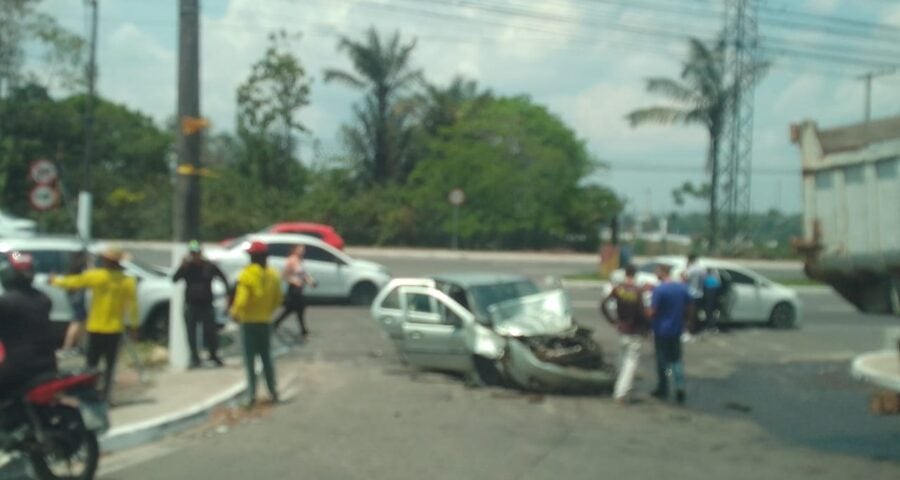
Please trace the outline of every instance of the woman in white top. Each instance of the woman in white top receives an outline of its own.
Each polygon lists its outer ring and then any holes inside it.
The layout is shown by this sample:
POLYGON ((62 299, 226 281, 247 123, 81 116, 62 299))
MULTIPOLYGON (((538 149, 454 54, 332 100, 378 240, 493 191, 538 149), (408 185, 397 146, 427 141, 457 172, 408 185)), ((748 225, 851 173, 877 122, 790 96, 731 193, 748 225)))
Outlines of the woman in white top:
POLYGON ((298 318, 301 336, 305 336, 309 333, 305 321, 305 309, 306 305, 302 289, 306 285, 316 286, 316 280, 304 269, 303 258, 306 248, 302 245, 296 245, 288 257, 281 277, 288 285, 287 293, 284 298, 283 309, 274 322, 274 326, 277 330, 281 324, 290 314, 295 313, 298 318))

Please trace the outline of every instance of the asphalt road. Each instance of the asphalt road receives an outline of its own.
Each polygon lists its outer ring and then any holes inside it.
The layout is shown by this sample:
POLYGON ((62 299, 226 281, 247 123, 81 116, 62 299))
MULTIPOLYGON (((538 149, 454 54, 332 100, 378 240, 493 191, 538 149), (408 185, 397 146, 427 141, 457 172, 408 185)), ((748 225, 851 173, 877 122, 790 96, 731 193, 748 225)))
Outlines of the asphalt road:
MULTIPOLYGON (((871 388, 848 378, 849 361, 856 353, 881 347, 883 327, 897 324, 897 318, 860 316, 826 289, 802 294, 806 307, 801 329, 785 331, 746 326, 716 335, 702 336, 687 345, 688 402, 685 409, 647 399, 625 408, 602 396, 532 395, 496 388, 470 389, 457 377, 412 370, 402 365, 363 308, 340 306, 312 306, 307 314, 313 336, 279 363, 279 369, 296 375, 297 381, 281 387, 290 394, 290 402, 233 425, 217 424, 105 459, 101 479, 237 478, 392 479, 553 479, 665 477, 671 479, 849 478, 900 479, 900 417, 877 417, 866 412, 871 388)), ((381 259, 398 275, 477 269, 524 273, 538 278, 580 270, 577 264, 446 259, 381 259)), ((592 328, 611 359, 615 352, 615 332, 596 317, 596 289, 571 290, 577 321, 592 328)), ((645 393, 653 387, 649 354, 643 360, 638 390, 645 393)))

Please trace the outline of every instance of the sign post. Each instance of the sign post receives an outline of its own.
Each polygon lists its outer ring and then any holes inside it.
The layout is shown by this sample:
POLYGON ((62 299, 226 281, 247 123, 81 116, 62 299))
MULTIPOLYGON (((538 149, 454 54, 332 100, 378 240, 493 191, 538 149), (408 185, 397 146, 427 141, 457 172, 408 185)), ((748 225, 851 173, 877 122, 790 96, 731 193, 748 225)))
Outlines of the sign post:
POLYGON ((459 207, 465 200, 465 194, 463 190, 459 188, 453 188, 448 195, 448 201, 454 206, 453 225, 452 250, 458 250, 458 234, 459 212, 459 207))

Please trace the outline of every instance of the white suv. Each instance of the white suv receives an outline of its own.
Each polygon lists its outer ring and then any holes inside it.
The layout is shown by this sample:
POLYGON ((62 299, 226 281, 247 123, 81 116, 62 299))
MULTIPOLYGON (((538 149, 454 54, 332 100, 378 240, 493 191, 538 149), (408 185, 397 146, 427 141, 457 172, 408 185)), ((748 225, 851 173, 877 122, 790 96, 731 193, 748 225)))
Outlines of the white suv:
MULTIPOLYGON (((72 320, 73 313, 64 290, 48 285, 48 275, 53 274, 63 274, 67 272, 72 255, 82 249, 83 245, 79 240, 72 238, 35 237, 28 239, 10 239, 0 240, 0 254, 15 251, 27 252, 34 257, 36 274, 34 285, 49 295, 52 301, 51 320, 58 322, 68 322, 72 320)), ((151 265, 141 263, 131 257, 121 262, 125 273, 136 278, 139 321, 142 337, 163 341, 167 341, 167 333, 170 301, 174 287, 168 272, 151 265)), ((217 311, 223 315, 226 303, 225 288, 217 283, 214 284, 215 303, 217 311)), ((93 255, 102 250, 102 244, 92 244, 88 249, 93 255)))

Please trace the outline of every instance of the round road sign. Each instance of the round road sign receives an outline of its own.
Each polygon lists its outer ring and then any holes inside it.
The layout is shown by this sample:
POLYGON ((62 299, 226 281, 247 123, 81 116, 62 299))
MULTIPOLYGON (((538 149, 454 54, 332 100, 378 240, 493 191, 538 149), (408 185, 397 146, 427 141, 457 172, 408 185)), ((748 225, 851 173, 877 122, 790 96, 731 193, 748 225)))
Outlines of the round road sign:
POLYGON ((46 159, 39 159, 31 162, 29 174, 32 180, 39 185, 45 185, 53 183, 57 180, 58 171, 54 163, 46 159))
POLYGON ((462 189, 458 188, 455 188, 449 192, 448 196, 448 200, 451 204, 456 205, 461 205, 465 200, 465 195, 462 189))
POLYGON ((46 185, 37 185, 30 191, 29 200, 33 208, 40 211, 48 210, 53 208, 57 205, 59 198, 59 193, 56 188, 46 185))

